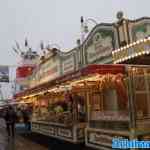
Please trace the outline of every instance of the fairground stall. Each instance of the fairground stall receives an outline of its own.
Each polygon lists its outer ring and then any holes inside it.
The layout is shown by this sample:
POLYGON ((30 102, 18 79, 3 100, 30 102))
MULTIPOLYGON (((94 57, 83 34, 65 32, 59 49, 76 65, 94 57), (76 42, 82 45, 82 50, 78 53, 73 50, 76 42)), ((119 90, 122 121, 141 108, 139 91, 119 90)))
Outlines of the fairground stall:
POLYGON ((98 80, 101 74, 111 73, 114 74, 118 73, 123 72, 122 65, 114 65, 116 66, 108 65, 90 65, 80 70, 58 78, 57 79, 27 90, 15 96, 19 100, 28 101, 28 100, 32 101, 33 106, 32 123, 32 131, 59 139, 71 142, 76 143, 84 142, 85 137, 84 133, 86 125, 88 121, 89 116, 87 113, 90 105, 89 100, 92 92, 97 90, 98 80))
MULTIPOLYGON (((88 115, 89 113, 88 125, 86 129, 86 145, 94 148, 101 149, 112 149, 112 138, 136 139, 143 140, 150 139, 150 66, 132 66, 122 65, 122 69, 116 74, 109 73, 107 72, 99 77, 95 83, 95 90, 93 89, 91 90, 88 104, 88 115)), ((118 68, 111 68, 112 72, 113 70, 118 68)), ((107 68, 103 67, 103 69, 104 70, 107 68)))

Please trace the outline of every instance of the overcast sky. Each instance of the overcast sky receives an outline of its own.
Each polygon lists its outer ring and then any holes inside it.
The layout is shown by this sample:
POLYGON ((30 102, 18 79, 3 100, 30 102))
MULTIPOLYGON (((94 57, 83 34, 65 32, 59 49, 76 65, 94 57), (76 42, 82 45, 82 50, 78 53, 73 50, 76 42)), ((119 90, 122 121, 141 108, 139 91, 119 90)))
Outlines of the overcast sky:
POLYGON ((76 41, 80 36, 80 16, 84 16, 87 18, 94 18, 98 22, 114 22, 116 19, 116 12, 119 10, 123 10, 126 17, 133 19, 138 18, 144 16, 150 16, 150 0, 0 0, 0 16, 1 20, 0 29, 0 49, 1 53, 0 58, 0 64, 16 64, 16 54, 10 49, 15 43, 14 41, 16 40, 23 45, 25 37, 27 37, 31 46, 35 49, 37 49, 41 40, 51 43, 55 43, 59 44, 62 50, 68 50, 76 46, 76 41))
POLYGON ((124 11, 125 17, 133 19, 145 16, 150 16, 150 0, 0 0, 0 52, 0 64, 5 65, 16 65, 18 57, 16 55, 12 50, 12 46, 15 44, 15 40, 23 45, 25 37, 27 37, 31 46, 36 50, 38 49, 41 39, 47 43, 55 43, 59 44, 62 50, 68 50, 76 46, 76 41, 80 36, 80 16, 84 16, 86 18, 94 18, 98 23, 105 22, 112 22, 116 21, 116 13, 120 10, 124 11))

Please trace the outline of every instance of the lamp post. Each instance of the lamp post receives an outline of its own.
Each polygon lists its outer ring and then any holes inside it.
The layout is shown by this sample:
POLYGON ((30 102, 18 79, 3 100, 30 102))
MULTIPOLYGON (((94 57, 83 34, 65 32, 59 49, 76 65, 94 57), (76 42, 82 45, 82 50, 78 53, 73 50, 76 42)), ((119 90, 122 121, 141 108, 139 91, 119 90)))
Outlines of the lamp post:
POLYGON ((82 67, 83 61, 82 63, 83 58, 82 55, 82 51, 81 40, 79 39, 77 39, 78 53, 78 68, 80 69, 82 67))
POLYGON ((81 16, 81 21, 80 19, 81 23, 81 38, 82 44, 85 38, 85 33, 86 35, 89 31, 88 23, 94 23, 94 25, 97 25, 98 24, 97 21, 93 20, 95 19, 89 18, 88 18, 84 20, 83 16, 81 16))
POLYGON ((79 39, 77 40, 77 44, 80 50, 80 63, 79 67, 84 67, 85 63, 84 56, 84 52, 83 43, 85 39, 85 36, 89 31, 88 23, 94 23, 95 27, 98 23, 93 19, 92 18, 88 18, 84 20, 83 16, 82 15, 80 19, 81 27, 81 40, 79 39))

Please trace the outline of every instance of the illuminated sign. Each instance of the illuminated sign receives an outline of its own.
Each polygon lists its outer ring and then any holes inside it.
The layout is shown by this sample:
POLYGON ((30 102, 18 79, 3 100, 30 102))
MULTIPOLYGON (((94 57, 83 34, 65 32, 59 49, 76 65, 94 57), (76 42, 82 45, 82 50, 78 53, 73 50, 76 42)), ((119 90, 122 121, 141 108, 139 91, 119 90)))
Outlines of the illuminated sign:
POLYGON ((147 54, 150 54, 150 38, 146 38, 148 39, 141 40, 133 43, 125 47, 119 49, 112 52, 114 63, 118 63, 123 62, 123 61, 128 60, 132 58, 147 54))

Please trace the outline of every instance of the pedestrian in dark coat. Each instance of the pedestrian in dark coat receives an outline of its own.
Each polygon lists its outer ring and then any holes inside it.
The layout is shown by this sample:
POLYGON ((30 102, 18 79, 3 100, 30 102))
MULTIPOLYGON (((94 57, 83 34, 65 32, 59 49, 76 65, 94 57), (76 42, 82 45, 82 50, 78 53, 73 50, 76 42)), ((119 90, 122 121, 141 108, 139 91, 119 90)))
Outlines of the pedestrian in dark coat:
POLYGON ((6 123, 6 127, 8 135, 9 136, 10 136, 14 137, 15 133, 15 124, 17 116, 13 108, 14 107, 9 106, 6 110, 5 115, 4 113, 4 118, 6 123))

